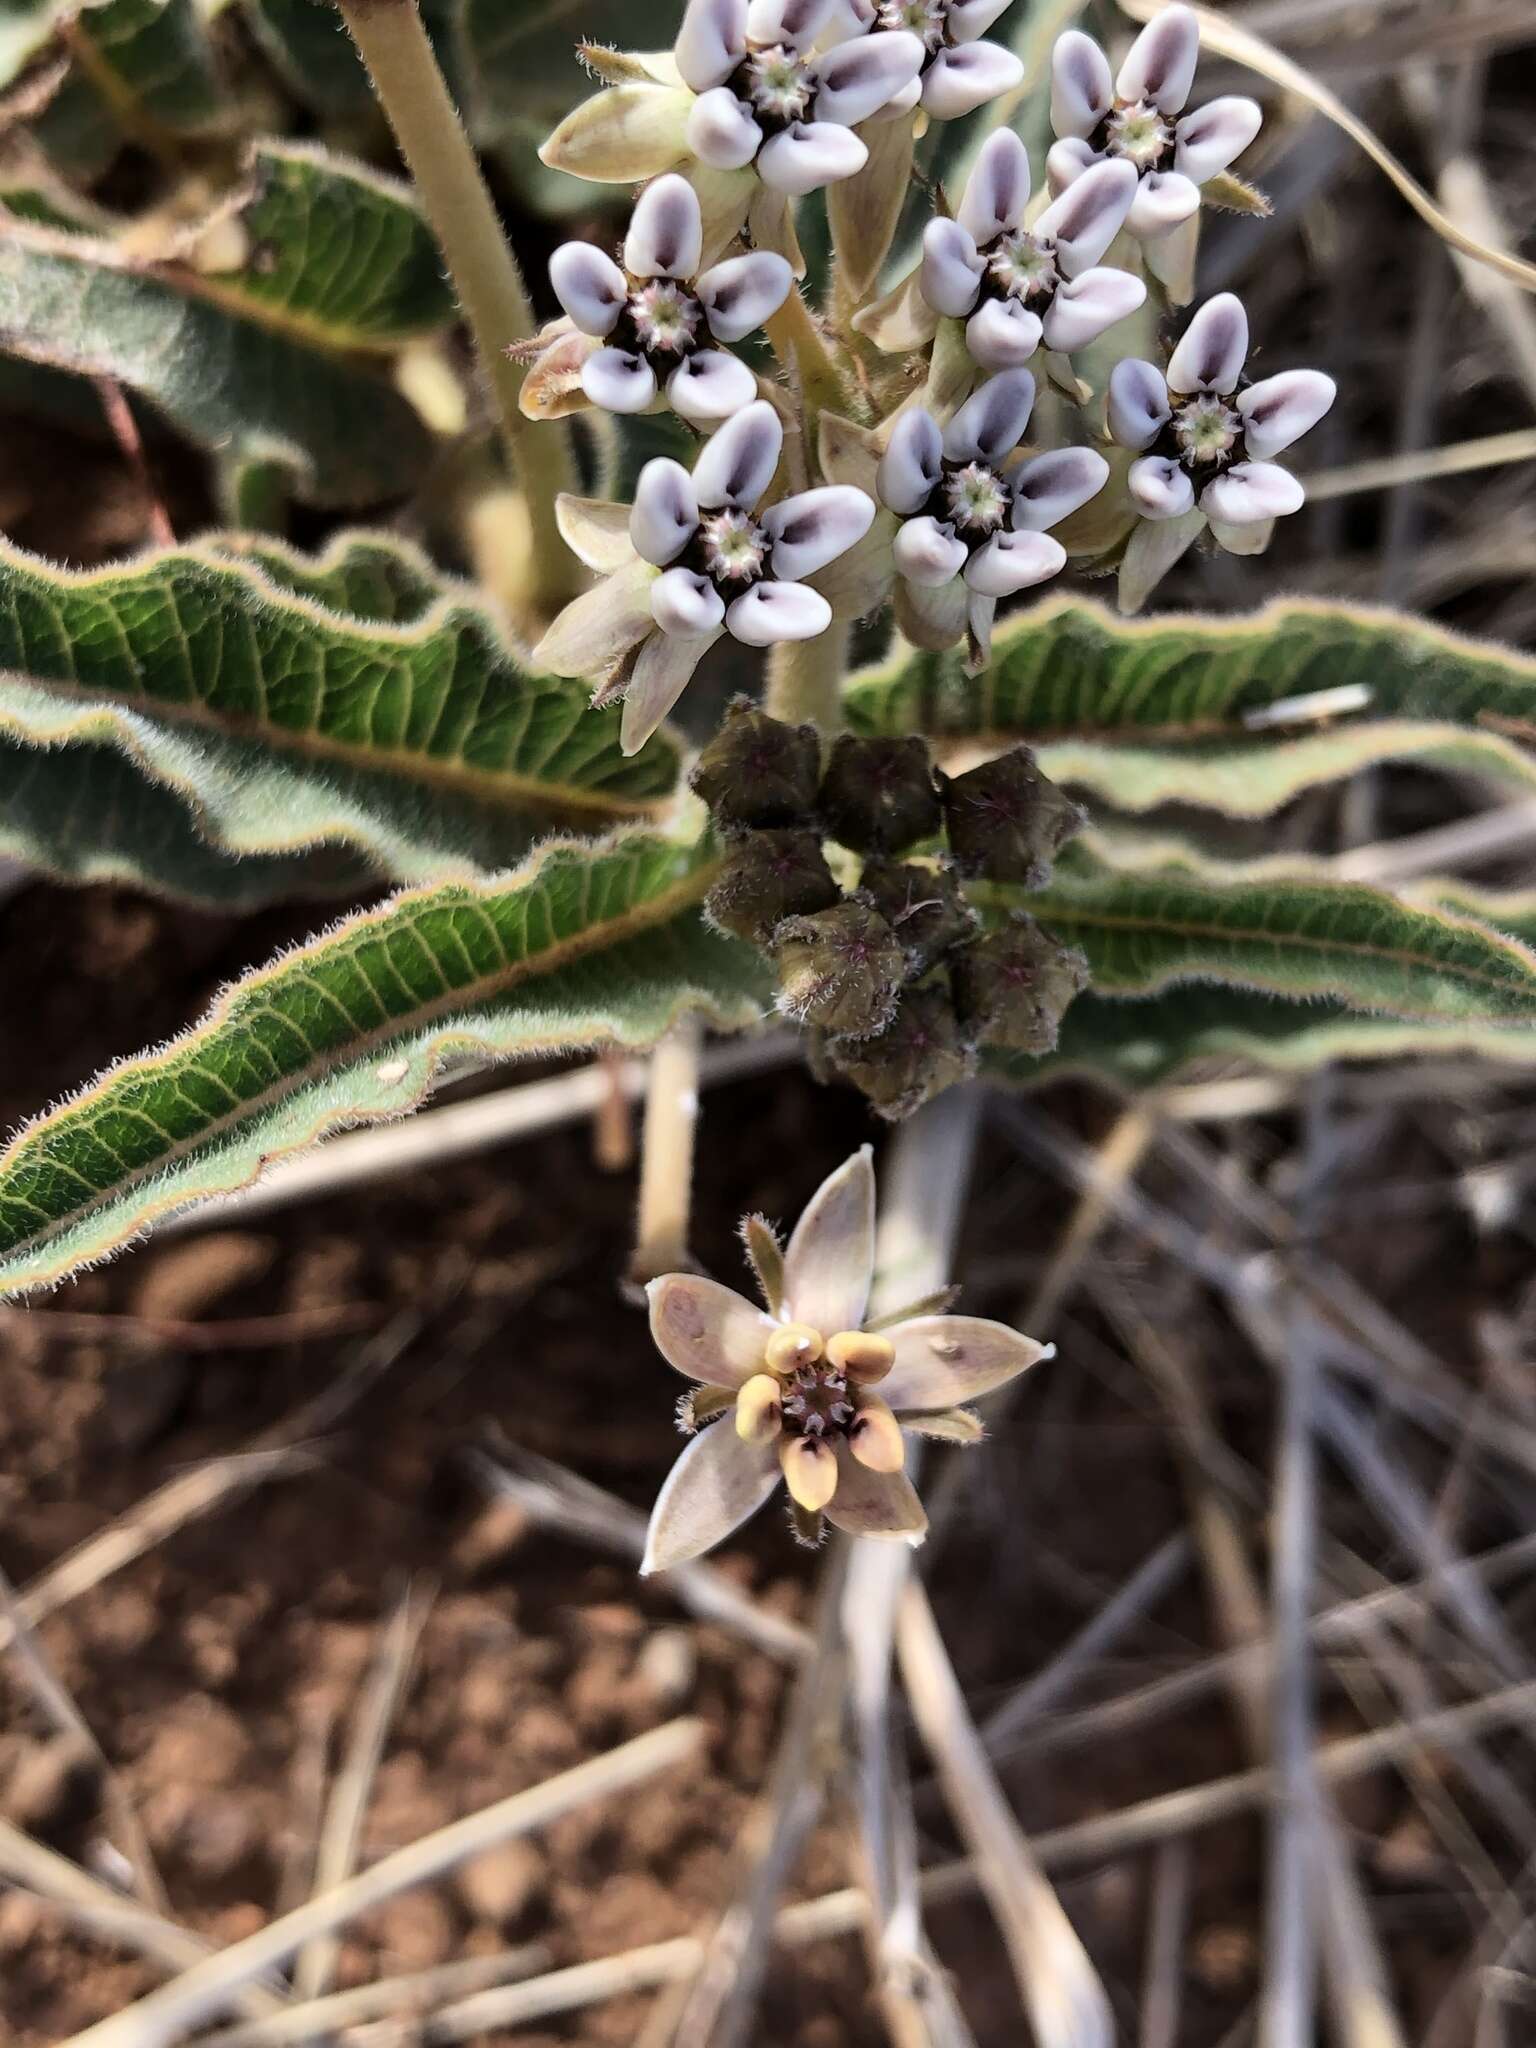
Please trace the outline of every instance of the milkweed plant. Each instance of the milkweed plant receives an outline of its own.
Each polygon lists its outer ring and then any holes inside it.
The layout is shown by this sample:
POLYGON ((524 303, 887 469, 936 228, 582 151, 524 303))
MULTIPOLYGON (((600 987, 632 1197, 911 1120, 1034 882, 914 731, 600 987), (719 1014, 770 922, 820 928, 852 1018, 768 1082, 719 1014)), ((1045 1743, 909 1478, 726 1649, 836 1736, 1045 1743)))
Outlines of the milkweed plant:
POLYGON ((870 1308, 876 1184, 868 1146, 830 1176, 784 1246, 760 1218, 744 1226, 761 1306, 690 1268, 682 1105, 694 1097, 700 1029, 791 1035, 821 1082, 860 1097, 878 1132, 960 1083, 1023 1088, 1069 1072, 1132 1091, 1197 1066, 1285 1068, 1437 1050, 1528 1058, 1536 997, 1530 904, 1435 877, 1375 889, 1272 829, 1297 800, 1402 759, 1468 787, 1531 785, 1532 664, 1400 614, 1275 594, 1261 558, 1305 500, 1306 441, 1338 394, 1273 314, 1252 326, 1240 293, 1200 294, 1202 226, 1219 210, 1251 237, 1280 234, 1257 179, 1274 144, 1257 99, 1203 89, 1200 17, 1175 3, 1105 47, 1074 26, 1039 50, 1010 0, 686 0, 668 48, 562 50, 553 85, 466 14, 440 50, 411 0, 225 10, 103 0, 58 44, 46 10, 0 50, 23 144, 0 172, 0 343, 12 395, 43 421, 111 436, 158 537, 145 551, 80 570, 0 544, 0 853, 67 881, 110 879, 221 910, 328 901, 314 937, 239 977, 182 1036, 113 1067, 16 1133, 0 1161, 0 1287, 44 1288, 341 1128, 401 1116, 468 1067, 607 1046, 654 1049, 638 1260, 659 1352, 693 1384, 678 1410, 690 1440, 655 1509, 647 1569, 699 1555, 784 1484, 798 1531, 922 1537, 905 1442, 979 1435, 971 1403, 1045 1355, 1034 1341, 933 1300, 891 1317, 870 1308), (1218 554, 1247 612, 1137 615, 1181 559, 1218 554), (154 481, 173 443, 200 463, 217 524, 181 534, 154 481), (531 290, 481 162, 519 218, 563 217, 531 290), (535 164, 509 117, 528 98, 558 116, 535 164), (149 133, 157 148, 124 180, 112 168, 149 133))

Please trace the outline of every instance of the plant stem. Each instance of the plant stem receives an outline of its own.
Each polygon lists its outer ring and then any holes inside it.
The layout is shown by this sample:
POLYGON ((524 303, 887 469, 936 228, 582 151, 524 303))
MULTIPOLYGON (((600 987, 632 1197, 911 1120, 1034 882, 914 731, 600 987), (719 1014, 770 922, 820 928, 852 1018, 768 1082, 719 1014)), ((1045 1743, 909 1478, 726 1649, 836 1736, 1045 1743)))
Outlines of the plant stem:
POLYGON ((528 512, 529 588, 533 604, 548 610, 581 587, 580 571, 555 528, 553 510, 556 493, 575 488, 575 475, 566 431, 524 420, 517 403, 526 369, 505 355, 507 344, 528 339, 535 329, 527 291, 467 135, 450 96, 414 0, 339 0, 341 12, 366 66, 438 240, 496 406, 503 441, 528 512))
POLYGON ((827 735, 841 727, 841 684, 846 669, 850 628, 846 622, 835 620, 825 633, 812 640, 776 643, 770 654, 764 709, 773 717, 793 723, 812 723, 827 735))
POLYGON ((647 1083, 641 1154, 641 1176, 635 1248, 627 1277, 639 1287, 664 1272, 688 1269, 693 1262, 688 1244, 695 1142, 699 1103, 699 1068, 703 1031, 699 1017, 685 1016, 666 1033, 652 1053, 647 1083))

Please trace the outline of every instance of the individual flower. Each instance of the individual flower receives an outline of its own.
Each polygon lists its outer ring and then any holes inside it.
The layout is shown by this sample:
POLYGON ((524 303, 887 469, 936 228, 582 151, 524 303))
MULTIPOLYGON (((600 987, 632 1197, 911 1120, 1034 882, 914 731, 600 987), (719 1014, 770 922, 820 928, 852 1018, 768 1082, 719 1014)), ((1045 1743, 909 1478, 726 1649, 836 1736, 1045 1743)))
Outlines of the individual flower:
POLYGON ((1327 413, 1337 392, 1332 378, 1313 370, 1290 370, 1250 384, 1242 376, 1249 343, 1248 321, 1242 302, 1230 292, 1211 299, 1194 316, 1163 374, 1152 364, 1132 357, 1115 366, 1108 387, 1108 423, 1115 442, 1139 455, 1128 471, 1127 487, 1138 512, 1149 521, 1173 520, 1199 510, 1217 541, 1235 552, 1258 552, 1266 542, 1272 520, 1300 509, 1305 495, 1300 481, 1271 459, 1301 437, 1327 413))
POLYGON ((1199 54, 1199 24, 1189 7, 1175 4, 1156 16, 1138 35, 1116 77, 1100 45, 1078 30, 1060 36, 1053 52, 1051 122, 1058 139, 1046 158, 1051 192, 1062 193, 1092 166, 1106 159, 1124 161, 1136 172, 1138 183, 1125 226, 1143 242, 1162 238, 1199 212, 1201 186, 1224 170, 1252 143, 1263 121, 1259 105, 1244 96, 1221 97, 1185 115, 1199 54))
POLYGON ((1098 263, 1123 223, 1138 188, 1134 170, 1122 161, 1097 163, 1048 206, 1031 229, 1023 225, 1031 187, 1026 145, 1011 130, 999 129, 990 136, 978 154, 955 217, 932 220, 924 233, 918 289, 933 313, 966 320, 967 352, 982 369, 996 371, 1022 366, 1043 340, 1046 349, 1069 353, 1088 344, 1144 302, 1147 288, 1139 277, 1098 263))
POLYGON ((957 119, 1022 83, 1023 63, 1012 51, 981 39, 1013 0, 837 0, 829 26, 832 34, 846 36, 870 31, 905 31, 917 36, 923 47, 922 73, 887 105, 887 112, 907 111, 920 104, 933 119, 957 119))
POLYGON ((783 1254, 760 1218, 743 1227, 767 1304, 766 1311, 720 1283, 689 1274, 664 1275, 648 1287, 651 1333, 665 1359, 699 1388, 680 1405, 680 1420, 695 1433, 666 1480, 654 1507, 641 1571, 649 1573, 680 1565, 719 1544, 762 1505, 783 1479, 797 1511, 797 1524, 808 1536, 824 1518, 849 1534, 922 1541, 927 1519, 904 1469, 903 1429, 970 1441, 981 1432, 963 1404, 992 1390, 1054 1351, 992 1320, 922 1313, 873 1328, 866 1327, 874 1254, 875 1180, 867 1145, 825 1181, 803 1214, 783 1254))
MULTIPOLYGON (((792 286, 791 268, 783 255, 758 250, 716 263, 700 273, 703 226, 698 196, 685 178, 674 173, 660 176, 645 188, 635 205, 619 264, 594 245, 576 240, 559 246, 549 264, 551 283, 580 340, 549 334, 551 372, 568 382, 575 374, 589 402, 613 413, 639 413, 653 406, 662 390, 674 410, 693 424, 718 423, 754 400, 758 381, 743 360, 717 344, 739 342, 779 309, 792 286)), ((548 383, 538 358, 524 388, 523 409, 535 417, 550 411, 548 383)))
POLYGON ((802 195, 853 175, 867 162, 867 146, 851 130, 887 105, 916 78, 926 53, 917 35, 883 30, 856 36, 816 53, 812 48, 827 26, 835 0, 689 0, 673 51, 683 83, 697 95, 687 114, 686 144, 702 164, 721 172, 754 167, 762 182, 788 195, 802 195))
POLYGON ((1075 447, 1044 453, 1017 464, 1014 459, 1034 405, 1035 383, 1027 369, 1009 369, 989 379, 960 407, 945 430, 920 407, 899 412, 875 480, 880 502, 901 520, 893 545, 903 629, 923 645, 943 648, 969 631, 973 668, 986 665, 992 625, 998 599, 1046 580, 1065 566, 1066 552, 1047 530, 1092 498, 1108 479, 1108 464, 1096 451, 1075 447))
POLYGON ((784 436, 779 414, 769 402, 757 399, 727 420, 702 446, 691 473, 671 457, 656 457, 642 468, 623 531, 624 508, 564 498, 560 505, 562 532, 585 562, 606 572, 606 582, 569 604, 534 652, 534 662, 553 673, 602 677, 601 702, 623 690, 622 749, 632 754, 646 742, 678 698, 702 656, 724 632, 753 647, 816 637, 831 623, 828 600, 801 582, 863 538, 875 516, 875 504, 862 489, 837 483, 805 491, 758 510, 778 467, 784 436))

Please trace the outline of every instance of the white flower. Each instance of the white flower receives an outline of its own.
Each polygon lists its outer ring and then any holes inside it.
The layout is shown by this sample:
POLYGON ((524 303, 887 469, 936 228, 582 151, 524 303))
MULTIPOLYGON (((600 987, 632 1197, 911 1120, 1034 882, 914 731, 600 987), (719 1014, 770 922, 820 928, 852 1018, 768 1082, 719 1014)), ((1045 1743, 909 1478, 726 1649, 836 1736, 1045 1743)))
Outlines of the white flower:
POLYGON ((916 35, 924 47, 922 71, 892 108, 903 112, 919 104, 933 119, 957 119, 1020 85, 1024 68, 1019 56, 997 44, 980 40, 1011 4, 1011 0, 843 0, 844 6, 867 14, 868 24, 878 31, 904 31, 916 35))
POLYGON ((1139 181, 1125 225, 1143 242, 1163 237, 1199 212, 1201 186, 1229 166, 1253 141, 1262 123, 1261 109, 1250 98, 1223 97, 1185 114, 1199 53, 1199 20, 1187 6, 1172 5, 1156 16, 1138 35, 1116 78, 1100 45, 1078 30, 1060 36, 1053 52, 1051 118, 1058 140, 1046 158, 1051 192, 1061 194, 1090 167, 1106 159, 1129 162, 1139 181))
POLYGON ((920 1502, 904 1471, 903 1428, 974 1441, 982 1432, 962 1404, 994 1389, 1054 1352, 1002 1324, 972 1317, 925 1314, 873 1332, 865 1329, 874 1258, 875 1180, 867 1145, 825 1181, 803 1214, 779 1263, 776 1246, 759 1268, 768 1311, 719 1283, 690 1274, 665 1275, 648 1287, 651 1332, 666 1361, 700 1386, 679 1411, 687 1427, 702 1422, 662 1487, 652 1514, 642 1572, 669 1570, 715 1547, 761 1507, 782 1479, 798 1509, 815 1525, 821 1515, 848 1534, 921 1542, 928 1524, 920 1502))
POLYGON ((763 182, 789 195, 802 195, 853 175, 867 162, 868 150, 851 129, 888 105, 916 78, 926 54, 917 36, 899 32, 866 33, 812 52, 832 16, 832 0, 730 0, 690 0, 673 49, 683 82, 697 95, 687 115, 687 145, 702 163, 718 171, 754 167, 763 182))
POLYGON ((899 413, 877 474, 876 491, 885 507, 901 519, 892 549, 902 584, 909 633, 914 623, 923 645, 945 646, 970 631, 974 665, 985 665, 997 600, 1057 575, 1066 562, 1065 549, 1046 531, 1096 495, 1108 477, 1108 463, 1094 450, 1067 447, 1015 464, 1012 457, 1028 426, 1035 395, 1034 379, 1025 369, 1009 369, 988 380, 960 407, 946 430, 919 407, 899 413))
POLYGON ((636 203, 623 248, 623 267, 588 242, 569 242, 556 249, 549 264, 552 285, 574 328, 597 343, 579 364, 580 386, 591 403, 613 413, 636 413, 651 407, 662 390, 675 411, 694 424, 719 422, 753 401, 758 390, 755 375, 737 356, 710 343, 740 341, 781 307, 792 285, 791 267, 781 255, 759 250, 720 262, 698 275, 703 231, 700 202, 692 186, 678 174, 667 174, 648 184, 636 203))
POLYGON ((1136 176, 1128 164, 1108 161, 1095 165, 1046 208, 1031 230, 1023 226, 1030 193, 1030 171, 1026 147, 1014 133, 1003 128, 993 133, 979 152, 955 218, 932 220, 924 234, 918 290, 935 313, 965 320, 968 353, 979 366, 991 372, 1023 366, 1039 344, 1066 354, 1085 346, 1144 302, 1147 288, 1138 277, 1098 263, 1123 223, 1136 192, 1136 176))
POLYGON ((1319 371, 1292 370, 1246 385, 1241 378, 1249 341, 1246 311, 1234 294, 1222 294, 1206 303, 1193 317, 1164 374, 1151 363, 1127 358, 1112 371, 1108 393, 1108 422, 1114 441, 1140 455, 1128 471, 1127 486, 1138 511, 1149 520, 1173 519, 1198 509, 1209 522, 1214 537, 1235 552, 1254 552, 1274 518, 1298 511, 1305 498, 1301 483, 1271 459, 1311 429, 1329 410, 1337 393, 1333 380, 1319 371))

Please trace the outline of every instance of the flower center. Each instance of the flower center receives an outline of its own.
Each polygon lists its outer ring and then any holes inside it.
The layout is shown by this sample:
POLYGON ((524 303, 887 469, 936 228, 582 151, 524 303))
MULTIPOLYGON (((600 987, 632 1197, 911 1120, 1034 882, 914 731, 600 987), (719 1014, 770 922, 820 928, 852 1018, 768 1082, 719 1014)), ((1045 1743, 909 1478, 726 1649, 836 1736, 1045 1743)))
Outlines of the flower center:
POLYGON ((815 77, 807 63, 790 47, 773 45, 751 54, 745 65, 746 95, 755 113, 786 124, 800 119, 807 113, 815 94, 815 77))
POLYGON ((1200 393, 1175 412, 1172 424, 1181 459, 1186 465, 1203 467, 1223 463, 1237 444, 1242 426, 1241 417, 1216 393, 1200 393))
POLYGON ((998 473, 983 463, 971 462, 948 473, 942 486, 946 515, 965 537, 991 534, 1003 526, 1013 501, 1009 487, 998 473))
POLYGON ((1172 140, 1171 132, 1155 105, 1140 101, 1117 106, 1106 123, 1105 148, 1109 155, 1125 158, 1143 172, 1156 168, 1167 152, 1172 140))
POLYGON ((728 509, 704 515, 698 529, 705 572, 716 581, 732 585, 744 585, 757 579, 763 572, 769 546, 767 534, 739 509, 728 509))
POLYGON ((682 356, 692 352, 701 318, 700 304, 684 287, 670 280, 654 280, 631 292, 627 308, 641 349, 645 353, 682 356))
POLYGON ((856 1413, 845 1376, 824 1358, 816 1364, 799 1367, 785 1378, 781 1399, 784 1430, 787 1434, 817 1437, 845 1432, 856 1413))
POLYGON ((945 40, 948 0, 883 0, 877 11, 876 27, 883 30, 907 31, 918 36, 931 56, 945 40))
POLYGON ((999 236, 990 246, 987 258, 987 274, 1004 295, 1026 301, 1053 293, 1060 279, 1054 245, 1020 229, 999 236))

